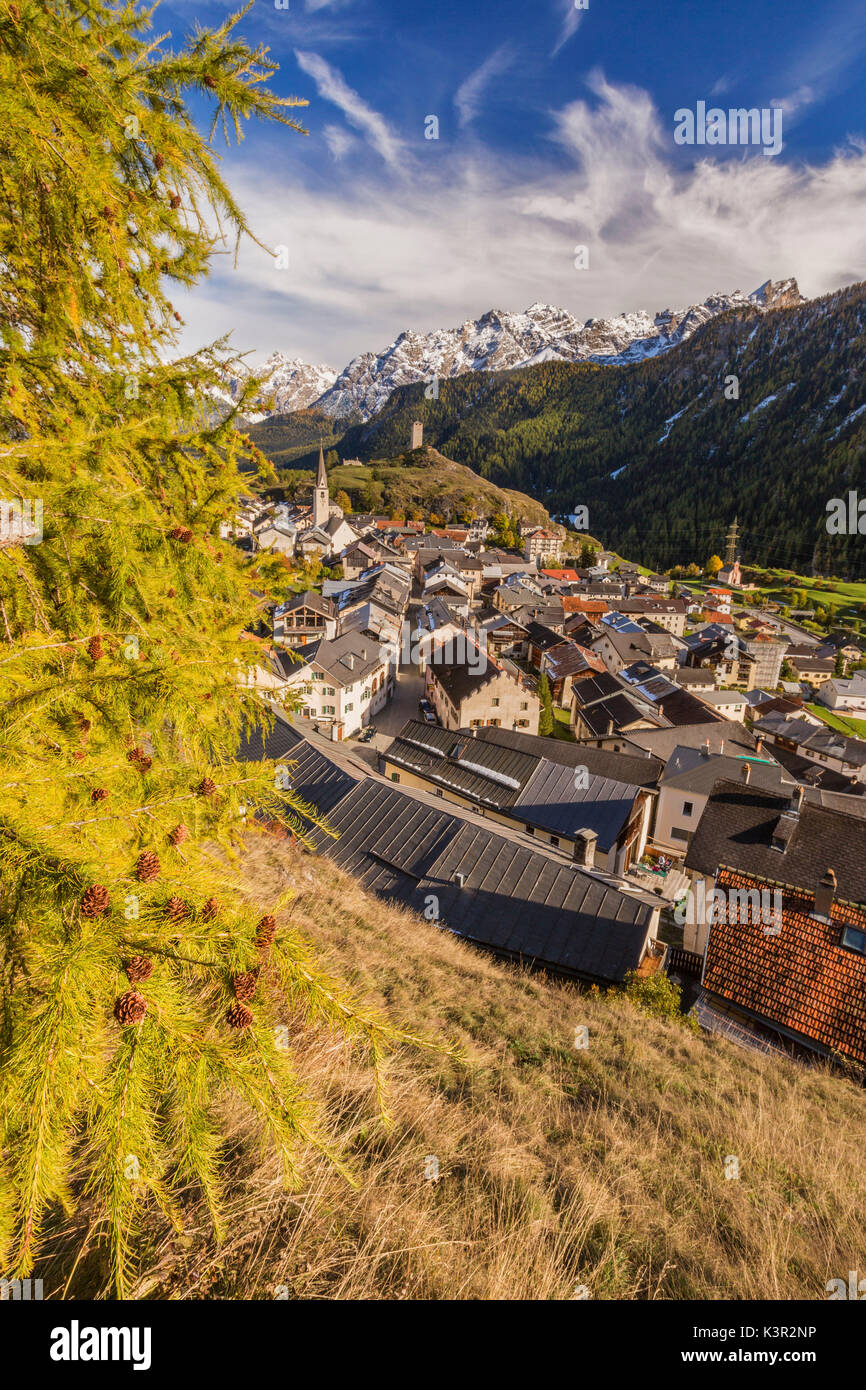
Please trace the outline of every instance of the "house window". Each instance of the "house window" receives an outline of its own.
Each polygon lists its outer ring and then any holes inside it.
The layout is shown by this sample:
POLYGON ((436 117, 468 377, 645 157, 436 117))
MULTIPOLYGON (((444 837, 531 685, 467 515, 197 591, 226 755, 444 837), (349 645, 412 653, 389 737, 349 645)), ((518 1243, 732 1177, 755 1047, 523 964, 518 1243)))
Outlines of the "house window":
POLYGON ((334 696, 336 692, 334 687, 325 687, 324 691, 323 693, 327 696, 334 696))
POLYGON ((493 697, 490 704, 494 707, 498 707, 500 704, 500 699, 497 697, 493 697))
POLYGON ((843 929, 841 937, 841 944, 850 949, 866 955, 866 931, 860 930, 850 926, 843 929))
POLYGON ((528 710, 528 702, 524 701, 519 704, 520 710, 528 710))
POLYGON ((533 836, 535 835, 535 828, 531 825, 525 825, 525 830, 528 835, 533 836))
POLYGON ((483 727, 484 723, 483 719, 470 719, 470 727, 483 727))
POLYGON ((399 783, 400 779, 400 774, 395 772, 391 774, 391 778, 392 782, 399 783))
POLYGON ((515 721, 518 728, 529 727, 529 720, 525 719, 515 721))
POLYGON ((560 841, 559 837, 551 835, 550 838, 550 844, 554 847, 559 847, 560 841))
POLYGON ((335 706, 331 705, 323 705, 323 714, 328 715, 335 715, 335 706))
POLYGON ((672 841, 673 840, 688 842, 690 840, 691 834, 689 830, 676 827, 673 827, 670 832, 672 841))
POLYGON ((684 801, 682 809, 682 814, 685 816, 691 816, 694 807, 692 802, 688 801, 684 801))
POLYGON ((345 712, 349 712, 353 711, 354 707, 354 702, 348 702, 345 706, 345 712))
POLYGON ((324 681, 324 673, 316 671, 312 673, 313 680, 320 681, 324 681))

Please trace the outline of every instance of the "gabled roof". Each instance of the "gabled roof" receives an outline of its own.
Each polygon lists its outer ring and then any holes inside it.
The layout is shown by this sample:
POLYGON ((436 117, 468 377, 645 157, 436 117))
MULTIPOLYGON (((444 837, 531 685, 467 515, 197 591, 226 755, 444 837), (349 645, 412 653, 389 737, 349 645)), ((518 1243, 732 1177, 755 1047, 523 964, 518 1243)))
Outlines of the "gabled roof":
POLYGON ((713 876, 720 864, 811 892, 828 868, 836 873, 839 897, 866 905, 866 821, 804 800, 798 815, 790 814, 791 797, 730 781, 721 781, 711 794, 685 857, 686 867, 713 876), (791 821, 791 833, 783 852, 772 847, 774 835, 783 820, 791 821))
POLYGON ((744 768, 748 767, 750 786, 779 791, 785 779, 793 787, 793 779, 787 778, 778 763, 757 756, 737 758, 678 745, 668 760, 661 781, 662 787, 689 791, 699 794, 709 794, 720 780, 742 781, 744 768))
MULTIPOLYGON (((866 955, 842 945, 842 933, 847 926, 866 934, 866 909, 843 902, 834 902, 828 922, 814 918, 812 893, 783 888, 781 921, 770 932, 742 898, 724 914, 728 920, 711 923, 702 988, 791 1037, 815 1045, 824 1054, 836 1051, 866 1063, 866 955)), ((727 893, 772 890, 772 881, 722 866, 716 880, 717 886, 727 893)))
POLYGON ((655 757, 640 757, 558 740, 493 726, 485 726, 474 730, 460 730, 463 734, 474 735, 480 741, 541 756, 571 768, 585 766, 590 773, 642 787, 656 787, 664 765, 655 757))

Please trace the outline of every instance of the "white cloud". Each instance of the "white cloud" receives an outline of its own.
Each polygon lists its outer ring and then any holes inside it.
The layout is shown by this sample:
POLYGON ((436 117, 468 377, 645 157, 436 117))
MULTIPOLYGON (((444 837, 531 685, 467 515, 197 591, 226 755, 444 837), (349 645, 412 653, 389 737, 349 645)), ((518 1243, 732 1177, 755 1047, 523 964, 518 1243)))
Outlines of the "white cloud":
POLYGON ((348 86, 340 72, 329 64, 318 54, 296 50, 295 57, 302 70, 314 80, 320 96, 337 106, 352 125, 361 130, 386 163, 397 169, 402 163, 402 143, 391 130, 383 116, 368 105, 357 92, 348 86))
POLYGON ((552 50, 551 56, 555 56, 577 31, 585 10, 577 8, 575 0, 557 0, 556 8, 561 16, 561 25, 557 41, 552 50))
POLYGON ((322 135, 334 159, 341 159, 355 146, 356 140, 354 136, 343 128, 333 125, 328 125, 323 128, 322 135))
POLYGON ((455 94, 454 103, 458 113, 459 124, 461 128, 467 126, 477 115, 484 90, 493 79, 505 72, 515 59, 510 45, 504 44, 499 47, 478 67, 465 79, 455 94))
POLYGON ((750 291, 766 279, 796 275, 805 294, 816 295, 866 276, 866 246, 862 210, 866 196, 866 142, 853 142, 820 166, 764 159, 759 149, 709 154, 686 166, 683 149, 673 145, 673 112, 663 122, 644 90, 615 86, 596 73, 589 84, 595 101, 572 103, 556 115, 553 139, 569 163, 545 166, 536 147, 531 158, 497 158, 488 150, 454 148, 437 166, 406 155, 408 178, 395 179, 392 166, 365 180, 360 174, 332 188, 303 187, 292 167, 291 182, 281 183, 277 164, 266 183, 237 156, 226 174, 257 234, 269 245, 289 244, 291 268, 280 272, 256 246, 244 246, 235 274, 218 258, 211 282, 187 298, 185 346, 192 347, 234 328, 236 344, 263 354, 276 349, 340 367, 357 352, 382 348, 406 327, 422 331, 460 323, 493 307, 520 309, 537 300, 560 304, 581 319, 635 309, 685 308, 718 289, 750 291), (574 269, 574 245, 589 246, 590 270, 574 269))

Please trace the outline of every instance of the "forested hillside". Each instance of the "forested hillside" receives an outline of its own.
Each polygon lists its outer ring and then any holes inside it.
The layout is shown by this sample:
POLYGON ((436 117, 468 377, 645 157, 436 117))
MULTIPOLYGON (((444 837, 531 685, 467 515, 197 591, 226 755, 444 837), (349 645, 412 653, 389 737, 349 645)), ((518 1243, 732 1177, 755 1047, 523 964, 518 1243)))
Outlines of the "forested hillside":
MULTIPOLYGON (((405 448, 413 418, 425 421, 425 441, 501 486, 528 491, 555 514, 588 505, 591 529, 617 550, 656 567, 699 559, 718 549, 735 514, 739 516, 745 561, 858 577, 866 576, 866 549, 861 538, 826 534, 827 501, 866 484, 866 391, 861 374, 866 348, 866 286, 860 284, 795 308, 772 311, 733 310, 703 327, 688 341, 662 357, 631 367, 603 367, 552 362, 504 373, 472 373, 440 382, 438 399, 427 399, 422 384, 397 389, 376 418, 348 428, 338 447, 341 457, 384 458, 405 448)), ((294 443, 294 416, 255 427, 269 432, 265 452, 294 443)))

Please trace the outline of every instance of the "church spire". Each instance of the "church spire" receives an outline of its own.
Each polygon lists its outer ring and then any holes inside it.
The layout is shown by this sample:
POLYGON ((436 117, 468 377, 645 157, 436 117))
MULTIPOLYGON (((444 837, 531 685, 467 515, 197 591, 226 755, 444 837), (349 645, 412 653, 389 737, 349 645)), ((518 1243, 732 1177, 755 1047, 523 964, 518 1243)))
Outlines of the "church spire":
POLYGON ((321 439, 317 474, 313 497, 312 519, 314 526, 319 527, 326 525, 330 515, 330 508, 329 489, 321 439))

